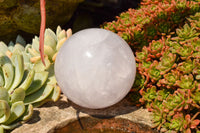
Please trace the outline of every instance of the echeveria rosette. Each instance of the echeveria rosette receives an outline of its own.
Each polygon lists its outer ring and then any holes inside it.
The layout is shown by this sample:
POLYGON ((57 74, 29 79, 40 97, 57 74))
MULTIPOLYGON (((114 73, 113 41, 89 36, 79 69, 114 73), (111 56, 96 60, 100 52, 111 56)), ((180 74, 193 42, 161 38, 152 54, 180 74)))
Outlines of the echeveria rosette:
POLYGON ((162 76, 161 73, 162 72, 158 69, 157 68, 159 62, 155 60, 154 61, 150 66, 148 70, 148 75, 153 83, 157 82, 162 76))
MULTIPOLYGON (((58 26, 56 32, 55 34, 50 28, 49 30, 49 28, 45 30, 44 43, 44 52, 45 56, 47 56, 50 62, 54 62, 56 58, 56 56, 59 50, 63 44, 72 34, 71 28, 66 31, 60 28, 62 27, 58 26)), ((40 61, 39 41, 39 37, 35 36, 35 38, 33 38, 31 46, 29 43, 26 47, 27 50, 28 48, 28 53, 32 54, 31 55, 31 61, 32 63, 36 63, 36 62, 40 61)))
POLYGON ((183 46, 176 50, 176 52, 181 56, 179 57, 183 60, 185 60, 191 57, 193 53, 192 46, 189 44, 184 44, 183 46))
POLYGON ((189 59, 185 61, 178 64, 177 69, 179 71, 183 73, 184 74, 188 74, 192 73, 192 72, 195 67, 195 60, 191 61, 193 60, 189 59))
POLYGON ((198 131, 197 126, 198 126, 200 121, 199 119, 195 119, 196 113, 193 117, 192 119, 190 115, 191 114, 187 114, 180 112, 181 113, 176 113, 173 117, 170 122, 168 122, 165 124, 167 128, 173 130, 171 131, 176 131, 176 132, 180 131, 186 133, 190 133, 192 132, 191 129, 195 129, 196 127, 196 130, 192 130, 197 132, 198 131))
POLYGON ((164 41, 163 43, 164 39, 161 39, 157 41, 153 40, 149 45, 148 50, 149 52, 148 57, 155 59, 159 59, 163 54, 165 49, 164 50, 165 46, 164 48, 164 41))
POLYGON ((171 53, 170 51, 166 49, 165 53, 163 55, 160 59, 160 62, 158 64, 157 69, 160 70, 162 75, 166 73, 177 66, 176 62, 175 64, 176 58, 177 60, 176 54, 171 53))
POLYGON ((158 81, 157 86, 161 87, 159 86, 161 86, 165 87, 169 89, 172 89, 176 87, 175 82, 176 84, 176 81, 180 79, 180 75, 181 75, 179 71, 171 70, 172 71, 166 74, 165 73, 163 77, 165 78, 159 80, 159 83, 158 81))
MULTIPOLYGON (((110 30, 116 33, 125 39, 128 43, 130 45, 133 47, 133 50, 141 50, 142 47, 146 45, 153 40, 157 40, 158 39, 163 35, 171 34, 179 25, 182 25, 185 20, 185 17, 192 15, 199 11, 199 7, 200 3, 196 1, 178 0, 169 0, 164 2, 162 1, 151 2, 153 1, 144 2, 143 0, 139 9, 130 9, 127 11, 122 13, 118 16, 117 16, 115 21, 104 23, 103 28, 106 29, 110 30)), ((193 34, 187 34, 192 38, 193 34)), ((183 36, 185 35, 183 34, 179 34, 183 36)))
POLYGON ((190 75, 182 75, 180 78, 180 80, 176 81, 176 85, 181 88, 184 89, 194 89, 196 85, 196 81, 195 83, 194 78, 192 74, 188 74, 190 75))
POLYGON ((200 59, 196 59, 194 60, 195 62, 195 66, 193 70, 192 69, 192 73, 194 74, 196 80, 200 80, 200 59))
POLYGON ((188 19, 190 22, 192 27, 196 27, 194 28, 198 31, 200 31, 200 26, 199 22, 200 18, 200 13, 199 12, 194 15, 189 17, 188 19))
MULTIPOLYGON (((199 131, 199 124, 198 119, 200 118, 199 114, 200 106, 200 99, 199 95, 200 87, 200 59, 199 44, 200 46, 199 37, 199 31, 194 28, 189 28, 191 27, 190 23, 176 31, 178 31, 179 37, 173 37, 177 34, 163 37, 163 41, 158 40, 156 41, 152 41, 152 43, 157 44, 161 43, 161 45, 164 50, 160 58, 155 58, 155 56, 150 56, 152 55, 151 51, 152 47, 151 45, 144 48, 149 50, 144 54, 149 56, 143 61, 141 57, 139 61, 136 60, 138 64, 138 72, 146 78, 146 83, 141 90, 142 97, 140 101, 147 104, 148 110, 153 112, 153 116, 156 120, 153 120, 155 127, 162 132, 183 132, 190 131, 192 132, 199 131), (147 96, 151 95, 152 93, 154 97, 153 99, 148 98, 148 100, 143 97, 144 95, 147 96), (150 87, 155 86, 156 90, 152 91, 147 90, 147 88, 152 88, 150 87), (191 122, 187 123, 186 118, 190 116, 192 117, 191 122), (168 95, 162 95, 166 92, 163 93, 162 90, 167 90, 168 95), (179 124, 179 120, 184 120, 184 122, 179 124), (176 114, 180 114, 183 113, 179 118, 176 114), (188 37, 185 36, 189 34, 193 34, 188 37), (180 40, 180 37, 185 38, 180 40), (194 120, 193 124, 190 123, 194 120), (193 117, 198 114, 195 118, 193 117)), ((137 59, 138 54, 136 54, 137 59)))
POLYGON ((193 51, 196 52, 200 52, 200 38, 198 37, 195 38, 190 41, 190 42, 192 46, 193 51))
POLYGON ((32 116, 33 112, 33 107, 31 104, 25 105, 23 101, 25 97, 25 90, 21 88, 18 88, 13 91, 12 94, 9 94, 8 90, 2 87, 0 87, 0 94, 1 92, 0 99, 0 120, 0 126, 1 132, 4 132, 5 128, 7 130, 11 130, 20 125, 24 122, 28 120, 32 116))
POLYGON ((178 36, 173 38, 173 40, 176 40, 181 42, 185 41, 189 39, 192 39, 198 36, 199 34, 195 29, 194 27, 191 27, 187 24, 185 24, 182 29, 178 29, 177 28, 176 33, 178 36))
POLYGON ((61 92, 54 75, 54 62, 57 53, 60 48, 64 42, 71 34, 71 32, 67 32, 59 27, 58 26, 56 34, 48 28, 46 31, 45 42, 45 47, 46 51, 45 61, 46 66, 44 66, 40 58, 38 50, 39 46, 39 41, 36 36, 33 40, 33 45, 28 44, 25 48, 26 43, 22 37, 18 36, 15 43, 10 42, 8 46, 4 43, 0 41, 0 92, 2 95, 0 95, 0 130, 3 131, 4 129, 9 130, 14 128, 31 117, 33 111, 33 107, 38 107, 42 105, 48 101, 54 101, 54 102, 58 100, 61 92), (1 88, 3 88, 4 92, 1 91, 1 88), (8 96, 7 100, 4 98, 8 96), (3 94, 4 95, 3 100, 2 98, 3 94), (8 113, 10 109, 10 115, 8 113), (4 121, 1 121, 3 117, 4 121))
POLYGON ((148 109, 150 110, 151 109, 150 106, 152 105, 150 105, 153 100, 154 102, 154 98, 155 99, 157 95, 156 91, 156 87, 155 86, 151 86, 153 87, 147 88, 148 89, 144 91, 142 88, 140 91, 141 96, 142 94, 142 99, 141 97, 140 102, 145 103, 146 103, 148 109))
POLYGON ((148 53, 149 55, 147 47, 145 46, 143 47, 141 52, 136 52, 136 60, 137 62, 148 61, 148 53))
POLYGON ((152 116, 153 118, 152 117, 153 125, 152 127, 154 128, 158 128, 156 129, 160 130, 162 126, 166 121, 165 121, 167 114, 163 111, 163 107, 162 102, 161 102, 157 100, 153 101, 155 102, 152 102, 151 106, 153 107, 152 113, 153 112, 152 116))

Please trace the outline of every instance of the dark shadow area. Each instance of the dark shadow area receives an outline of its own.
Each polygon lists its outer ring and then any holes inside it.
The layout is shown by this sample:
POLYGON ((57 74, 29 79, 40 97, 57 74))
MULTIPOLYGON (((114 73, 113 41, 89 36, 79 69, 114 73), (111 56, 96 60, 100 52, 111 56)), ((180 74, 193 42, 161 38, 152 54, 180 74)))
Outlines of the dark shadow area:
POLYGON ((29 124, 33 124, 39 122, 41 119, 39 115, 40 115, 40 112, 38 110, 34 110, 33 114, 31 118, 32 119, 30 119, 25 123, 29 124))
MULTIPOLYGON (((69 105, 71 106, 79 112, 85 113, 97 118, 103 119, 107 118, 111 118, 117 116, 117 115, 121 115, 125 114, 130 113, 137 110, 138 108, 139 110, 139 108, 135 106, 131 100, 130 99, 128 94, 124 99, 112 106, 106 108, 100 109, 90 109, 82 107, 74 103, 68 99, 69 105)), ((77 119, 78 117, 78 112, 77 114, 77 119)))
POLYGON ((70 107, 70 105, 67 101, 63 100, 63 95, 61 95, 58 101, 54 102, 52 101, 48 102, 41 106, 41 108, 44 107, 49 107, 56 106, 60 109, 64 109, 70 107))
POLYGON ((109 22, 115 20, 116 16, 119 16, 121 12, 127 11, 130 8, 136 8, 139 6, 140 0, 85 0, 84 2, 79 5, 76 11, 70 21, 64 25, 64 28, 72 28, 73 32, 73 33, 86 28, 94 28, 99 27, 105 22, 109 22))

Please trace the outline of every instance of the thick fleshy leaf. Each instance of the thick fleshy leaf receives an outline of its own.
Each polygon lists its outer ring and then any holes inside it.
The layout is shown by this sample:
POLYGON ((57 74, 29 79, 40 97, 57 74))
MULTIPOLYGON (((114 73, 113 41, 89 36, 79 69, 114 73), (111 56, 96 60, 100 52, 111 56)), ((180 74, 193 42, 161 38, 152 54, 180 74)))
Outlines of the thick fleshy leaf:
POLYGON ((11 124, 13 122, 18 118, 23 115, 23 114, 25 111, 25 107, 23 102, 22 101, 18 101, 18 102, 13 103, 11 107, 11 113, 9 119, 3 124, 7 125, 11 124))
POLYGON ((21 55, 16 54, 12 56, 12 61, 14 65, 15 69, 15 75, 14 80, 11 87, 9 89, 9 93, 13 91, 20 83, 23 77, 24 71, 24 67, 23 56, 21 55))
POLYGON ((197 120, 193 120, 191 123, 191 124, 190 128, 194 129, 195 128, 199 125, 200 121, 199 119, 195 119, 197 120))
POLYGON ((4 42, 0 41, 0 53, 4 54, 8 51, 8 47, 7 46, 4 42))
POLYGON ((34 76, 34 78, 31 85, 30 86, 26 91, 26 96, 31 94, 37 91, 43 86, 46 81, 48 77, 48 72, 44 71, 42 72, 36 72, 34 76))
POLYGON ((25 105, 34 103, 39 102, 45 99, 50 95, 53 90, 53 86, 51 85, 43 85, 45 86, 41 86, 43 87, 41 88, 36 92, 26 97, 25 97, 24 101, 25 105))
POLYGON ((11 130, 21 125, 21 123, 19 122, 15 122, 17 123, 13 123, 8 125, 1 124, 2 127, 7 130, 11 130))
POLYGON ((32 104, 28 104, 30 105, 26 106, 26 109, 21 119, 21 120, 25 121, 31 118, 31 117, 33 113, 33 108, 32 104))
POLYGON ((42 101, 34 103, 33 104, 34 107, 39 107, 45 103, 49 101, 51 101, 55 102, 59 99, 61 91, 61 89, 57 86, 55 86, 53 90, 49 96, 45 99, 42 101))
POLYGON ((14 103, 19 101, 23 101, 25 97, 25 90, 22 88, 17 88, 17 90, 16 88, 10 96, 11 96, 11 102, 14 103))
POLYGON ((31 84, 34 78, 35 73, 34 69, 33 69, 29 71, 27 75, 25 72, 24 76, 25 78, 21 84, 18 88, 23 88, 21 89, 27 90, 31 84), (25 76, 25 74, 26 74, 26 75, 25 76))
POLYGON ((10 108, 7 102, 3 100, 0 100, 0 123, 3 123, 7 121, 10 117, 10 108))
POLYGON ((0 100, 4 100, 8 102, 9 102, 9 95, 7 89, 6 89, 2 87, 0 87, 0 100))
POLYGON ((2 67, 1 68, 4 76, 4 80, 5 84, 4 83, 4 88, 9 89, 13 81, 14 77, 14 69, 11 61, 7 56, 3 55, 1 56, 0 57, 0 63, 2 67))

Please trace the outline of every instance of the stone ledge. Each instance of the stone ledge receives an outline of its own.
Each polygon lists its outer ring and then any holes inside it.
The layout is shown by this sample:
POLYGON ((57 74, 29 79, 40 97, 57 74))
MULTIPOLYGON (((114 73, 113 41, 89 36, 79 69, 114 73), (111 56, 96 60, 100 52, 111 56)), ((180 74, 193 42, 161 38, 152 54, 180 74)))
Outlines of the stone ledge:
POLYGON ((128 99, 128 98, 123 99, 122 101, 108 108, 95 110, 88 109, 80 107, 70 101, 69 102, 65 96, 61 95, 61 96, 60 100, 55 103, 51 102, 44 104, 42 107, 34 109, 34 113, 31 119, 25 123, 21 126, 12 131, 12 133, 54 133, 55 130, 64 127, 69 123, 74 121, 80 118, 86 117, 105 118, 120 118, 129 120, 135 123, 138 123, 150 126, 152 126, 150 113, 145 109, 141 108, 137 108, 137 107, 132 105, 128 99))

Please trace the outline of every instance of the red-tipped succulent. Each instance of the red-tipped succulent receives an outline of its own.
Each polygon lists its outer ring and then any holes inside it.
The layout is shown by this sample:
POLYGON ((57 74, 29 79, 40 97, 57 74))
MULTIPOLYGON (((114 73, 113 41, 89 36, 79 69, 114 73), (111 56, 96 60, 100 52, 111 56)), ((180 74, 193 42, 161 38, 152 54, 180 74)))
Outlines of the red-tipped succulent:
MULTIPOLYGON (((139 93, 143 96, 140 100, 141 103, 146 105, 149 111, 153 111, 153 122, 155 127, 162 132, 186 132, 184 133, 196 132, 200 130, 199 126, 200 120, 200 57, 200 40, 199 36, 200 34, 200 30, 197 30, 193 23, 194 19, 197 15, 189 16, 193 19, 188 18, 189 23, 184 25, 183 28, 177 29, 173 36, 165 36, 158 40, 153 40, 151 43, 150 41, 149 46, 144 46, 141 52, 136 52, 136 60, 138 67, 137 69, 139 74, 146 79, 145 83, 139 93)), ((199 24, 200 23, 200 19, 198 19, 199 24)))

